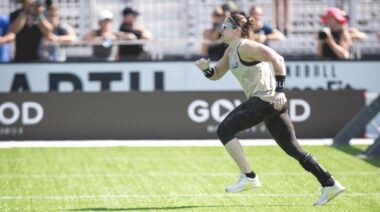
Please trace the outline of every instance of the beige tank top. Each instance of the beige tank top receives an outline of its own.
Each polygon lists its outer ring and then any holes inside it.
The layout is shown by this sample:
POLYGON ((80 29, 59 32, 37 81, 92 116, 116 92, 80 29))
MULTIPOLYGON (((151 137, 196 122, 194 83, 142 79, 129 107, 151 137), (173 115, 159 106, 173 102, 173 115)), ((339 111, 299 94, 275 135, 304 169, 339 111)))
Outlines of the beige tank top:
POLYGON ((231 46, 229 54, 229 67, 234 76, 236 77, 244 91, 245 95, 249 98, 254 97, 258 97, 263 100, 268 102, 272 102, 275 92, 275 81, 273 68, 271 63, 267 62, 249 62, 241 61, 239 56, 238 49, 240 45, 245 40, 241 40, 236 46, 231 46))

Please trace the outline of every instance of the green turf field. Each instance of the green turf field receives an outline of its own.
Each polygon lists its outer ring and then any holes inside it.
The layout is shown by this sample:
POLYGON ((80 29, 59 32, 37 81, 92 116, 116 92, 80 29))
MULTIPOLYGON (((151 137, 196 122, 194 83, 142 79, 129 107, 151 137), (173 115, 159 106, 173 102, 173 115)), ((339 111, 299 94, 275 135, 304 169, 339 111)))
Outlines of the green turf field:
POLYGON ((233 162, 222 147, 126 147, 104 148, 48 148, 0 149, 0 211, 318 211, 380 211, 380 159, 365 161, 354 156, 365 147, 348 147, 338 148, 323 146, 305 146, 307 150, 316 156, 319 160, 347 189, 343 194, 322 208, 310 206, 319 197, 319 185, 312 175, 304 171, 296 161, 287 156, 277 146, 257 147, 246 147, 246 151, 255 171, 260 177, 263 187, 237 194, 229 194, 224 192, 225 185, 237 181, 238 171, 233 162))

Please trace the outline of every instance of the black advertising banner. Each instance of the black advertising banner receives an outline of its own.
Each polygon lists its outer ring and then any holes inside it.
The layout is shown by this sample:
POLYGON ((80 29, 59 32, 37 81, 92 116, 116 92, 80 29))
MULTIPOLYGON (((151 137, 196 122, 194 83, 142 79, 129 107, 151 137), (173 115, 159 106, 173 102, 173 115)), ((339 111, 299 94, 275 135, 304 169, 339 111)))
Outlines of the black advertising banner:
MULTIPOLYGON (((216 130, 218 125, 231 110, 246 99, 241 92, 219 92, 110 92, 88 93, 77 92, 69 93, 16 93, 0 94, 0 140, 76 140, 109 139, 216 139, 216 130)), ((331 138, 365 105, 363 91, 346 91, 291 91, 287 92, 289 104, 289 114, 294 124, 299 138, 331 138)), ((238 138, 271 138, 263 124, 239 133, 238 138)))

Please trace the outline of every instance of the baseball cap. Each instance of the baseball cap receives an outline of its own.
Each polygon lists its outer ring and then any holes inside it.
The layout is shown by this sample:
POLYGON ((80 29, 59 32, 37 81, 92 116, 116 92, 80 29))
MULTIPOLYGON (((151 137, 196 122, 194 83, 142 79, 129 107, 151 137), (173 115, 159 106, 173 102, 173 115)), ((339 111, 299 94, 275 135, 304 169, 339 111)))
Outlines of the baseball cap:
POLYGON ((107 10, 101 10, 103 11, 99 11, 97 18, 98 18, 98 22, 100 22, 107 19, 111 20, 113 19, 113 15, 112 12, 111 12, 107 10))
POLYGON ((346 13, 342 10, 338 8, 333 7, 329 7, 325 15, 323 15, 320 17, 322 22, 325 24, 327 24, 327 17, 332 16, 330 17, 334 17, 341 25, 343 25, 347 22, 346 13))
POLYGON ((131 7, 126 7, 122 12, 123 15, 125 16, 131 14, 135 16, 138 16, 140 13, 136 10, 135 10, 131 7))

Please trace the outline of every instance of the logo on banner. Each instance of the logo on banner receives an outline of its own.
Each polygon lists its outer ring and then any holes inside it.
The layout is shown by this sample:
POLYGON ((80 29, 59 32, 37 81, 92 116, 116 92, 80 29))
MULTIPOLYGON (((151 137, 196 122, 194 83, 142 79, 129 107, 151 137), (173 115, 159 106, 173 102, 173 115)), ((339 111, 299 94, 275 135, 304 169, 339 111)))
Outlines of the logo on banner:
MULTIPOLYGON (((241 104, 241 100, 237 99, 232 101, 227 99, 218 99, 211 103, 204 100, 195 100, 189 104, 187 111, 188 116, 193 122, 200 123, 204 123, 211 120, 220 124, 224 119, 233 109, 241 104)), ((290 99, 289 102, 289 115, 290 119, 294 122, 304 122, 308 120, 311 114, 311 108, 310 104, 306 101, 302 99, 290 99)), ((247 130, 254 132, 258 131, 262 132, 266 132, 266 129, 264 125, 261 125, 257 127, 255 126, 247 130)), ((207 132, 215 132, 217 128, 217 125, 207 125, 207 132)))
MULTIPOLYGON (((241 102, 238 98, 232 101, 225 99, 219 99, 211 104, 204 100, 196 100, 190 103, 187 110, 188 115, 191 120, 197 123, 203 123, 207 121, 211 118, 215 121, 219 123, 223 121, 223 120, 233 109, 241 104, 241 102)), ((303 122, 307 120, 310 116, 311 112, 311 108, 310 104, 306 101, 302 99, 290 99, 289 102, 289 116, 293 122, 303 122)))
POLYGON ((19 105, 13 102, 6 102, 0 103, 0 135, 18 135, 23 134, 23 126, 30 125, 35 125, 41 122, 44 116, 44 110, 41 104, 37 102, 27 101, 29 102, 24 102, 19 105))
POLYGON ((233 101, 232 101, 225 99, 221 99, 217 100, 211 104, 204 100, 196 100, 191 103, 190 104, 188 108, 188 115, 192 121, 199 123, 202 123, 207 121, 211 118, 215 121, 219 123, 227 116, 229 112, 233 110, 236 107, 241 104, 241 101, 237 99, 233 101))

